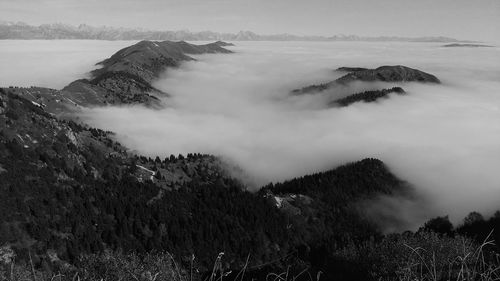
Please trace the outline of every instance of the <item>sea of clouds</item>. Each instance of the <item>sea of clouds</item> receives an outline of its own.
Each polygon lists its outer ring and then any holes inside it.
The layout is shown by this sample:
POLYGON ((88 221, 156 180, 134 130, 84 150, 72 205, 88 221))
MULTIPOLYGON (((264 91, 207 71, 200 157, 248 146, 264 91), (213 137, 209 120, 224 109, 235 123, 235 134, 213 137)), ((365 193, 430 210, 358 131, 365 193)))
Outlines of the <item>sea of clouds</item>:
POLYGON ((373 157, 383 160, 393 173, 413 186, 422 200, 397 204, 398 211, 412 227, 435 215, 448 215, 456 223, 471 211, 479 211, 487 215, 500 208, 500 48, 445 48, 436 43, 298 42, 237 42, 237 46, 231 48, 236 54, 196 56, 197 61, 184 63, 180 68, 168 70, 154 85, 172 96, 164 99, 166 108, 158 110, 137 106, 94 108, 85 111, 81 117, 91 125, 116 132, 119 141, 134 150, 150 156, 197 152, 219 155, 242 168, 247 175, 253 188, 272 181, 280 181, 314 172, 330 169, 345 163, 373 157), (343 74, 333 70, 342 66, 374 67, 397 64, 405 65, 434 74, 442 81, 441 85, 411 83, 397 84, 407 91, 408 95, 394 95, 374 103, 356 103, 346 108, 330 108, 326 105, 328 101, 356 91, 374 87, 383 88, 394 84, 356 84, 352 88, 315 95, 291 96, 291 90, 312 84, 331 81, 343 74))
POLYGON ((46 87, 60 89, 75 80, 83 78, 88 78, 88 72, 96 67, 95 64, 110 56, 120 49, 135 43, 131 41, 111 41, 89 40, 0 40, 0 87, 15 86, 21 86, 25 87, 34 86, 46 87))

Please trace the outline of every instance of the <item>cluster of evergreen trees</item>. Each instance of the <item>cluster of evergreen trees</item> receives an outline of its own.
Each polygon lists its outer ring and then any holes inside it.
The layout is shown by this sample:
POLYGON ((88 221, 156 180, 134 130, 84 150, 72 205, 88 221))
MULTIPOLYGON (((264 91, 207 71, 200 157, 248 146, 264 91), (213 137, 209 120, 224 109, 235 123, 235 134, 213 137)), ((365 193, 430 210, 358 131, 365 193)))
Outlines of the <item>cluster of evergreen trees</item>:
POLYGON ((377 90, 364 91, 364 92, 353 94, 343 98, 333 101, 330 105, 339 105, 344 107, 356 102, 361 102, 359 101, 368 102, 373 102, 379 99, 387 96, 391 93, 403 94, 406 92, 400 87, 393 87, 393 88, 377 90))
POLYGON ((0 146, 11 153, 9 157, 2 159, 2 165, 8 172, 0 174, 0 187, 1 223, 0 237, 2 242, 18 246, 19 250, 24 249, 42 253, 49 249, 55 249, 61 259, 75 262, 81 254, 95 253, 107 249, 141 252, 168 250, 181 257, 195 254, 202 265, 207 266, 220 251, 225 251, 227 256, 237 261, 251 253, 256 263, 276 258, 288 250, 288 234, 283 215, 263 198, 243 190, 239 182, 224 178, 213 184, 204 184, 195 180, 176 190, 172 190, 157 200, 153 200, 160 190, 152 181, 139 182, 133 176, 125 175, 121 178, 107 177, 103 180, 97 180, 89 174, 85 175, 77 170, 66 172, 73 180, 60 182, 55 171, 63 168, 58 161, 47 161, 47 167, 40 169, 27 163, 38 160, 31 157, 37 156, 43 158, 43 154, 37 155, 24 153, 22 145, 12 141, 0 146), (19 237, 24 237, 26 241, 18 241, 19 237))

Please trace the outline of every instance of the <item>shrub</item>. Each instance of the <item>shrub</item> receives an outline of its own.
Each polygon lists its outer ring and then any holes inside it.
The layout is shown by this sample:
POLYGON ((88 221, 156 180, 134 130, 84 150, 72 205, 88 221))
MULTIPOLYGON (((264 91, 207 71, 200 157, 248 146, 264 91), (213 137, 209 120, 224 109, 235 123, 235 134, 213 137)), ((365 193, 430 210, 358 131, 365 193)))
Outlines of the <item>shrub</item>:
POLYGON ((351 245, 336 255, 348 261, 357 262, 368 271, 373 280, 417 280, 421 281, 432 280, 498 280, 500 273, 496 271, 500 268, 500 264, 490 251, 492 243, 489 239, 482 244, 477 244, 471 239, 461 236, 450 237, 430 232, 423 232, 388 235, 380 242, 368 242, 361 245, 351 245))

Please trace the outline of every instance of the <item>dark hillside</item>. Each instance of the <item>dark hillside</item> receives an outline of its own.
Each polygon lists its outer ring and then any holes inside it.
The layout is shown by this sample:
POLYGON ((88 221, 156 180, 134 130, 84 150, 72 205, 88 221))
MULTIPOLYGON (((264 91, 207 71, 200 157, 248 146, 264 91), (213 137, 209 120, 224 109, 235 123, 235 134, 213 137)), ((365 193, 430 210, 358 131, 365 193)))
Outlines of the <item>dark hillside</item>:
POLYGON ((21 97, 3 91, 0 96, 0 213, 0 245, 9 245, 24 258, 29 250, 33 255, 37 265, 51 264, 48 253, 55 253, 59 261, 75 263, 82 254, 98 253, 106 249, 140 252, 167 250, 181 258, 195 254, 201 268, 206 268, 220 251, 225 251, 227 257, 231 257, 231 264, 239 265, 250 250, 255 263, 278 257, 284 252, 288 252, 288 236, 283 215, 263 198, 244 191, 244 187, 224 172, 218 159, 212 156, 196 154, 173 156, 162 160, 129 155, 123 147, 110 138, 110 133, 53 118, 40 107, 21 97))
POLYGON ((83 126, 70 121, 60 121, 29 100, 2 90, 0 108, 0 213, 0 244, 7 245, 17 253, 20 260, 26 259, 28 251, 32 253, 36 266, 55 267, 68 263, 77 264, 80 256, 101 252, 105 250, 145 253, 157 251, 170 251, 180 261, 188 261, 192 253, 196 258, 196 265, 200 270, 207 269, 219 252, 225 252, 226 267, 240 268, 250 253, 250 265, 267 264, 272 261, 273 268, 281 268, 282 257, 321 268, 323 261, 320 257, 325 250, 338 251, 353 241, 361 241, 381 235, 374 224, 365 220, 356 207, 356 201, 402 190, 405 184, 393 176, 379 160, 368 159, 325 172, 265 187, 260 193, 250 193, 237 181, 230 178, 217 158, 207 155, 193 154, 173 156, 164 159, 130 155, 124 147, 112 140, 111 133, 83 126))
POLYGON ((335 253, 350 245, 379 239, 383 236, 375 223, 367 219, 356 205, 360 201, 373 199, 382 194, 389 195, 399 195, 410 194, 410 190, 406 183, 394 176, 380 160, 374 159, 364 159, 364 160, 339 167, 335 169, 302 177, 276 184, 270 184, 262 189, 261 193, 278 206, 287 216, 290 222, 289 228, 295 233, 294 238, 300 240, 299 244, 303 245, 300 253, 303 259, 310 261, 313 268, 328 273, 331 279, 336 274, 327 268, 333 266, 346 269, 350 268, 347 264, 342 265, 344 261, 336 259, 335 253))

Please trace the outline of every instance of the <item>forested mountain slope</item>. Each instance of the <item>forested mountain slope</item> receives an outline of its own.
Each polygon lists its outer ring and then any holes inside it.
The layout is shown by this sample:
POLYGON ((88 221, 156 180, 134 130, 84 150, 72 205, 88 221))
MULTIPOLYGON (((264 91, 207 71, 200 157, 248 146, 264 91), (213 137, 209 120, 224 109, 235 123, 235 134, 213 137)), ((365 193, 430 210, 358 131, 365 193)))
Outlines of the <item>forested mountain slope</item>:
POLYGON ((20 258, 31 252, 37 265, 56 266, 67 262, 75 264, 81 255, 101 252, 105 249, 131 251, 142 253, 163 250, 170 251, 182 261, 195 254, 200 269, 207 269, 219 252, 224 251, 230 267, 241 267, 250 253, 252 265, 293 257, 308 262, 328 244, 328 250, 342 249, 349 242, 381 236, 376 226, 365 220, 354 204, 359 200, 364 200, 380 194, 390 194, 404 190, 404 183, 393 176, 380 161, 368 159, 333 170, 266 187, 259 193, 248 193, 243 185, 229 176, 224 170, 222 162, 213 156, 194 154, 164 159, 153 159, 129 154, 124 147, 112 140, 110 133, 54 118, 39 106, 19 96, 2 91, 0 109, 0 179, 1 205, 0 240, 20 253, 20 258), (301 202, 285 199, 292 207, 276 206, 276 198, 293 198, 306 198, 301 202), (300 213, 291 212, 295 207, 300 213))

